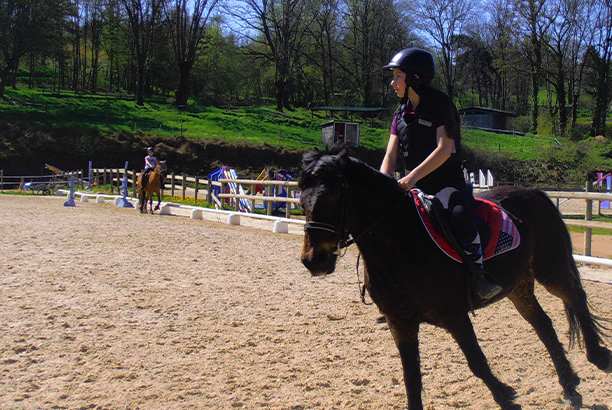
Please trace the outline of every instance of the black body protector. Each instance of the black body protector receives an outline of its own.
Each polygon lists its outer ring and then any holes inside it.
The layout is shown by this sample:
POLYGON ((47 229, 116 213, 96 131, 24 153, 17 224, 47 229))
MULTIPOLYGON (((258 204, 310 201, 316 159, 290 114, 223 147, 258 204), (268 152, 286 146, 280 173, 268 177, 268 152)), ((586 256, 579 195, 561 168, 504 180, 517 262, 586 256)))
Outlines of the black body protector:
MULTIPOLYGON (((443 118, 443 114, 436 110, 426 101, 421 101, 415 113, 409 112, 406 103, 402 104, 396 111, 396 124, 400 147, 405 163, 405 167, 408 172, 423 162, 437 147, 436 130, 441 118, 443 118)), ((461 142, 453 139, 455 148, 449 159, 437 169, 417 182, 416 187, 428 194, 435 195, 445 187, 452 187, 462 192, 466 189, 461 166, 461 142)))

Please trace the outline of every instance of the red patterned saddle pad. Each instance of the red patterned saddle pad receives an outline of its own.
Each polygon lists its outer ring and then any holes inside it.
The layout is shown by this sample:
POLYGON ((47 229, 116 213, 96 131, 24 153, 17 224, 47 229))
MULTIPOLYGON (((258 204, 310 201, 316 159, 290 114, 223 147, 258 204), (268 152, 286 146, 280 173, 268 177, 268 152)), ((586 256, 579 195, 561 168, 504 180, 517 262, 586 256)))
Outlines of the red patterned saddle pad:
MULTIPOLYGON (((498 205, 490 201, 480 198, 476 198, 478 205, 473 208, 472 212, 475 216, 483 221, 490 228, 490 239, 488 243, 483 243, 483 259, 486 260, 515 249, 520 245, 520 235, 514 223, 507 213, 501 209, 498 205)), ((413 197, 419 214, 422 221, 431 238, 443 252, 456 261, 461 262, 461 258, 441 232, 435 228, 429 216, 418 195, 413 193, 413 197)))

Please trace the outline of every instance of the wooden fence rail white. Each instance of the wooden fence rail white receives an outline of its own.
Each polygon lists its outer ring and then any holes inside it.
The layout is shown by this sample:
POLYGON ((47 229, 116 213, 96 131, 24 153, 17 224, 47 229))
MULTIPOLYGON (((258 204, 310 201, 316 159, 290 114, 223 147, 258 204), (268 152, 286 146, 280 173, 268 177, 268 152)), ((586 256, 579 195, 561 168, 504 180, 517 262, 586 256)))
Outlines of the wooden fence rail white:
MULTIPOLYGON (((224 203, 234 205, 238 211, 238 204, 241 199, 250 201, 252 211, 258 203, 264 205, 268 216, 273 213, 273 203, 286 203, 285 209, 286 217, 290 218, 291 210, 299 205, 299 192, 298 183, 294 181, 258 180, 246 179, 221 179, 217 181, 209 181, 205 178, 200 176, 178 175, 171 173, 165 180, 164 189, 169 191, 173 198, 178 191, 183 199, 205 197, 208 203, 215 203, 218 207, 222 207, 224 203), (229 193, 228 184, 233 184, 247 188, 244 194, 237 189, 229 193), (275 189, 284 188, 287 196, 274 195, 275 189), (213 187, 218 187, 221 193, 217 196, 212 195, 213 187), (264 186, 263 193, 255 194, 257 186, 264 186)), ((612 230, 612 223, 593 221, 593 201, 612 201, 612 193, 588 192, 592 184, 586 183, 587 192, 545 191, 559 209, 561 200, 574 199, 581 199, 585 201, 585 220, 580 220, 564 218, 566 225, 584 228, 584 240, 583 255, 588 258, 592 255, 592 229, 612 230)), ((92 179, 99 184, 110 184, 112 190, 116 187, 119 194, 125 173, 128 178, 128 188, 131 188, 134 197, 137 197, 136 178, 141 173, 134 170, 126 170, 122 168, 93 168, 92 173, 92 179)), ((43 176, 6 176, 0 169, 0 190, 17 188, 25 182, 50 180, 53 175, 43 176)), ((79 184, 82 188, 88 180, 81 169, 64 173, 64 175, 75 175, 79 184)), ((612 266, 612 260, 603 260, 603 264, 612 266)))
MULTIPOLYGON (((273 202, 287 203, 285 211, 287 217, 290 217, 292 207, 300 201, 296 198, 297 182, 293 181, 234 179, 219 179, 219 181, 209 181, 201 176, 177 175, 171 172, 164 181, 164 190, 170 190, 170 196, 174 198, 176 193, 180 192, 183 200, 190 197, 197 201, 199 197, 205 197, 207 202, 222 207, 224 203, 233 204, 238 211, 239 199, 248 199, 251 203, 251 209, 255 208, 256 202, 265 204, 267 214, 271 215, 273 211, 273 202), (251 194, 241 194, 238 189, 236 193, 228 192, 228 184, 235 184, 245 187, 250 187, 251 194), (287 197, 271 194, 276 190, 275 187, 282 188, 287 192, 287 197), (257 186, 262 186, 266 187, 262 195, 252 194, 257 186), (218 187, 221 193, 217 196, 213 195, 213 187, 218 187)), ((116 192, 120 192, 120 186, 123 180, 123 174, 126 173, 128 177, 128 188, 132 190, 133 197, 137 196, 136 180, 140 173, 135 170, 125 170, 121 168, 93 168, 92 173, 93 180, 102 185, 111 184, 111 194, 114 186, 118 187, 116 192)))
MULTIPOLYGON (((574 192, 548 191, 546 193, 556 204, 558 210, 560 208, 560 199, 581 199, 585 200, 585 220, 579 220, 563 218, 566 225, 580 227, 584 228, 584 242, 583 253, 585 257, 590 257, 592 252, 592 229, 597 229, 612 230, 612 223, 600 222, 592 221, 593 213, 593 201, 612 201, 612 193, 586 192, 574 192)), ((586 185, 588 191, 591 185, 588 182, 586 185)), ((612 266, 611 262, 608 266, 612 266)))

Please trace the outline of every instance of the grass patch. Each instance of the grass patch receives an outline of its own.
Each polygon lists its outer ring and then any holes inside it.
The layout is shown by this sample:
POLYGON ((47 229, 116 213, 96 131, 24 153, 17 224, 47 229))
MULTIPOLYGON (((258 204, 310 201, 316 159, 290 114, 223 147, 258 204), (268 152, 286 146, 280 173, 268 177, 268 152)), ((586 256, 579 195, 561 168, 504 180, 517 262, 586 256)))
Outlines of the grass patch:
POLYGON ((480 130, 462 130, 462 142, 469 147, 476 147, 479 149, 491 152, 501 152, 510 154, 510 157, 523 161, 531 161, 537 159, 543 149, 555 146, 555 139, 548 137, 535 136, 534 134, 528 134, 524 137, 501 134, 497 134, 480 130))
MULTIPOLYGON (((612 215, 593 215, 592 221, 601 222, 612 223, 612 215)), ((612 230, 603 229, 599 229, 595 228, 597 229, 592 229, 592 234, 601 235, 612 235, 612 230)), ((564 215, 563 219, 581 220, 585 220, 585 215, 564 215)), ((571 232, 580 233, 584 233, 585 228, 574 226, 568 226, 568 230, 571 232)))

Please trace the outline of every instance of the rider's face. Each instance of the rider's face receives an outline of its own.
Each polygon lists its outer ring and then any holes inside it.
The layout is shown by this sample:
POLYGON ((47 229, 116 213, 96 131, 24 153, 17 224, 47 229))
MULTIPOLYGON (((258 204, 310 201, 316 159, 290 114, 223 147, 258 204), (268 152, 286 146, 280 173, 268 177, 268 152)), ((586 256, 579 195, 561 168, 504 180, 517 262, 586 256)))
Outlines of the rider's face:
POLYGON ((406 74, 401 70, 397 68, 393 68, 393 79, 391 85, 394 89, 399 98, 405 97, 404 96, 407 88, 406 83, 406 74))

